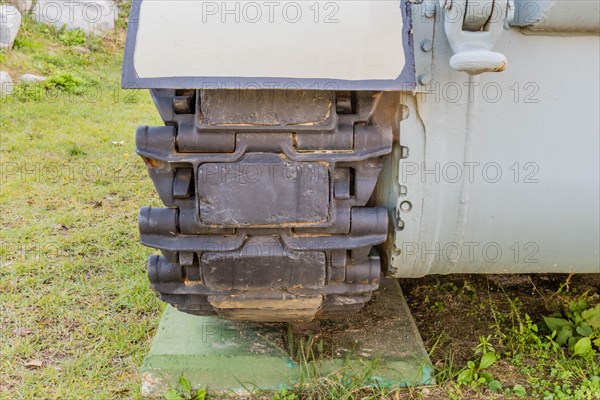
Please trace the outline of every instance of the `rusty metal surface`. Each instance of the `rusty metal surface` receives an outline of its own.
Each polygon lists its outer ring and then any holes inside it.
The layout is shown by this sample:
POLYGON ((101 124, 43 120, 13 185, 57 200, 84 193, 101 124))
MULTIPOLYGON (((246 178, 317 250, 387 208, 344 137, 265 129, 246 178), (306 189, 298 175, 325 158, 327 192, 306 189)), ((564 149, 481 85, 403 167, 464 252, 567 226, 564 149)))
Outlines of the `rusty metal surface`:
POLYGON ((198 172, 198 194, 200 218, 205 224, 228 226, 282 226, 288 223, 325 223, 329 217, 329 177, 327 165, 313 162, 302 163, 286 161, 276 154, 266 153, 251 153, 238 163, 205 163, 200 166, 198 172))
POLYGON ((329 91, 250 90, 202 90, 200 94, 200 111, 197 116, 200 123, 210 126, 254 126, 258 127, 273 126, 331 126, 336 115, 333 111, 334 104, 334 93, 329 91))

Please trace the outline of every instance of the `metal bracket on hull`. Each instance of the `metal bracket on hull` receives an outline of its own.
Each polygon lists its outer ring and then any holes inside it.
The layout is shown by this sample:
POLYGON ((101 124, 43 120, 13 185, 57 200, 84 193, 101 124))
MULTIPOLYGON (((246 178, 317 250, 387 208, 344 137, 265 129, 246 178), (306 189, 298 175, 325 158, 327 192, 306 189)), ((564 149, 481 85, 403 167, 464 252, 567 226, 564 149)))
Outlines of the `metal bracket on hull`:
POLYGON ((485 72, 500 72, 505 70, 508 64, 506 57, 501 53, 492 51, 503 31, 514 16, 514 4, 512 0, 480 0, 476 2, 467 0, 441 0, 440 5, 443 10, 445 32, 454 54, 450 60, 450 65, 453 69, 466 72, 472 75, 478 75, 485 72))

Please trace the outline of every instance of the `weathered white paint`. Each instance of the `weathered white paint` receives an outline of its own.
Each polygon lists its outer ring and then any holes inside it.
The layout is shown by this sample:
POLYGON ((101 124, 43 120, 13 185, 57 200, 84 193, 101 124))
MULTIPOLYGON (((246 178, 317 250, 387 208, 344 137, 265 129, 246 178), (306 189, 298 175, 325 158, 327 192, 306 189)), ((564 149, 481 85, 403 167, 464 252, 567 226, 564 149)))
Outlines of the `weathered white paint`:
POLYGON ((282 1, 272 10, 260 2, 253 2, 258 8, 247 8, 244 2, 218 2, 173 0, 169 1, 144 1, 141 6, 134 58, 135 70, 140 78, 204 76, 213 77, 253 77, 361 80, 394 79, 400 75, 405 63, 402 36, 402 14, 399 1, 379 0, 375 1, 307 2, 282 1), (309 7, 318 7, 319 15, 309 7))
POLYGON ((515 0, 515 18, 511 25, 516 26, 527 27, 527 31, 531 33, 566 32, 600 32, 600 1, 596 0, 515 0))
POLYGON ((452 53, 445 37, 436 36, 434 47, 434 73, 428 94, 422 93, 404 103, 410 108, 410 116, 400 125, 400 144, 410 147, 409 158, 402 160, 396 155, 398 182, 381 182, 378 200, 391 208, 408 199, 413 205, 412 210, 400 214, 405 225, 403 230, 396 228, 388 249, 395 275, 401 277, 416 277, 428 274, 467 273, 580 272, 599 273, 600 211, 599 110, 600 106, 600 38, 596 36, 530 36, 513 29, 503 33, 496 47, 511 60, 510 68, 499 74, 485 74, 475 78, 453 70, 446 64, 452 53), (385 197, 388 185, 406 185, 406 196, 385 197), (455 180, 457 169, 463 174, 455 180))
POLYGON ((504 30, 504 25, 507 13, 508 0, 496 1, 490 0, 480 1, 484 5, 473 10, 468 7, 467 0, 454 0, 447 3, 443 9, 444 29, 454 54, 450 61, 450 66, 454 69, 476 75, 486 72, 499 72, 504 70, 508 63, 506 57, 501 53, 492 51, 496 43, 504 30), (466 15, 467 11, 476 12, 483 12, 487 9, 493 10, 486 25, 486 29, 478 31, 465 30, 466 21, 474 19, 472 15, 466 15))

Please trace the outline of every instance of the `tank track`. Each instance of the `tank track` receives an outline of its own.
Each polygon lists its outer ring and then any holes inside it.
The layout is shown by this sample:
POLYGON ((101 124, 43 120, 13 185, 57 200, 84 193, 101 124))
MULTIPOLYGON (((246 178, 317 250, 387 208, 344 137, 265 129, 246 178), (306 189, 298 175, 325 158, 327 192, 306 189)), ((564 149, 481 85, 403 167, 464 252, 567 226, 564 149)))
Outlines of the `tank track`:
POLYGON ((343 318, 360 310, 378 287, 381 267, 379 257, 371 248, 387 240, 388 209, 368 206, 383 164, 383 156, 391 152, 393 137, 392 130, 372 123, 380 93, 365 92, 182 90, 152 89, 151 94, 166 126, 137 128, 137 151, 142 157, 165 208, 141 208, 139 216, 140 239, 144 245, 161 250, 162 256, 152 255, 148 262, 148 276, 153 287, 164 301, 187 313, 201 315, 219 315, 228 319, 272 322, 343 318))

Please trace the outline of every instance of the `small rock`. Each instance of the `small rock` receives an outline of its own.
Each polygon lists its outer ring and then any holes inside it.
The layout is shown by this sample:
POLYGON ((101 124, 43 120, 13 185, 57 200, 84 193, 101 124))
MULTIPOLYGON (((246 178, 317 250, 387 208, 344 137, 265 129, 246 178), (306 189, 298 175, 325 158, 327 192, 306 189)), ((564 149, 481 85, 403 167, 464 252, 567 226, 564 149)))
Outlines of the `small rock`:
POLYGON ((47 79, 45 77, 33 74, 24 74, 19 77, 19 81, 30 83, 42 82, 43 81, 47 79))
POLYGON ((0 71, 0 97, 3 97, 9 95, 13 93, 14 88, 12 80, 7 72, 4 71, 0 71))
POLYGON ((11 5, 0 5, 0 48, 4 49, 8 48, 12 48, 15 39, 18 33, 22 19, 21 14, 18 9, 11 5))
POLYGON ((118 16, 118 8, 114 0, 79 0, 76 2, 69 0, 37 0, 33 10, 36 22, 44 22, 55 26, 60 29, 64 26, 68 30, 80 29, 87 33, 95 35, 101 36, 114 29, 115 24, 115 20, 118 16))
POLYGON ((10 0, 9 3, 16 7, 22 14, 26 13, 30 11, 33 5, 33 0, 10 0))
POLYGON ((75 52, 82 54, 90 54, 91 52, 91 50, 86 47, 80 46, 74 46, 70 47, 70 49, 75 52))

